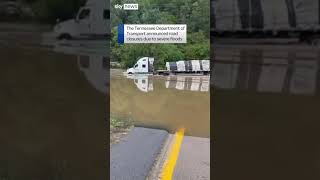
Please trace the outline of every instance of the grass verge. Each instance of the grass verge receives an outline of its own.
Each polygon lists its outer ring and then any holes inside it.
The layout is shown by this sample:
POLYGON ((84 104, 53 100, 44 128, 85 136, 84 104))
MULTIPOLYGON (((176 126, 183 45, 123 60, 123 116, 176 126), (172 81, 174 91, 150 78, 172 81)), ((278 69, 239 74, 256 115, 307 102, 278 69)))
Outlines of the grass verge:
POLYGON ((122 119, 114 117, 110 117, 110 144, 115 144, 119 142, 120 142, 121 139, 127 135, 130 130, 132 126, 132 122, 131 122, 127 120, 122 119))

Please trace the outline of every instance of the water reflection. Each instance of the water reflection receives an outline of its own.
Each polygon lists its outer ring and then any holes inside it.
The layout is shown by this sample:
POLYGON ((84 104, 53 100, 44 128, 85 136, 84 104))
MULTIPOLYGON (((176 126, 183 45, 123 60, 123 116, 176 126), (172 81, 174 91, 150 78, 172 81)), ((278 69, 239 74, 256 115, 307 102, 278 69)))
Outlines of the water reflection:
POLYGON ((140 74, 136 74, 138 75, 127 75, 126 77, 129 79, 133 79, 133 81, 136 86, 140 91, 145 92, 153 91, 153 79, 148 75, 140 74))
POLYGON ((224 54, 217 51, 214 64, 213 80, 215 88, 248 91, 253 91, 261 93, 280 93, 296 95, 315 95, 318 90, 319 92, 319 54, 317 51, 311 52, 284 52, 286 51, 272 53, 272 52, 260 50, 244 50, 240 51, 232 51, 231 55, 224 54))
POLYGON ((113 70, 111 72, 110 95, 111 115, 118 117, 133 120, 135 125, 139 126, 163 129, 173 132, 179 128, 184 127, 186 128, 186 134, 193 136, 206 137, 210 137, 210 115, 209 111, 210 107, 210 95, 208 89, 204 88, 209 85, 209 77, 178 77, 180 76, 173 77, 146 75, 138 75, 124 76, 121 71, 113 70), (183 89, 177 89, 176 87, 183 87, 183 89))
POLYGON ((165 87, 167 88, 180 90, 191 91, 208 92, 209 90, 210 77, 208 76, 179 76, 181 75, 175 76, 169 76, 165 77, 149 75, 140 74, 136 74, 134 75, 126 75, 126 78, 131 79, 132 79, 134 83, 139 90, 143 92, 149 92, 154 90, 153 81, 154 78, 158 78, 165 79, 165 87))
POLYGON ((194 76, 196 77, 188 76, 171 76, 167 77, 166 82, 165 81, 166 88, 174 88, 180 90, 198 91, 203 92, 208 92, 209 90, 210 77, 208 76, 194 76))
POLYGON ((103 57, 107 57, 94 47, 90 48, 86 47, 78 51, 77 45, 71 46, 46 46, 40 42, 39 32, 32 32, 18 37, 22 44, 12 43, 16 37, 7 34, 9 41, 4 40, 0 45, 1 65, 0 78, 2 85, 0 92, 0 107, 0 142, 1 146, 0 153, 0 179, 21 179, 26 180, 35 179, 107 179, 106 166, 107 158, 105 141, 108 133, 105 120, 107 108, 104 85, 106 81, 100 77, 106 67, 103 63, 103 57), (33 45, 28 44, 31 38, 33 45))
POLYGON ((267 180, 276 177, 280 179, 305 179, 314 176, 320 177, 318 169, 320 164, 319 122, 320 113, 319 109, 320 103, 319 89, 320 75, 319 66, 320 54, 318 49, 301 47, 272 47, 268 46, 246 47, 226 47, 216 48, 214 53, 215 59, 212 80, 214 87, 213 102, 213 132, 216 139, 215 156, 217 163, 215 167, 216 171, 214 178, 219 179, 234 179, 242 177, 267 180))
POLYGON ((93 87, 102 93, 107 93, 109 89, 109 66, 110 68, 109 61, 109 47, 105 41, 98 40, 92 41, 84 41, 86 40, 78 41, 49 41, 44 39, 42 43, 44 45, 50 46, 54 52, 55 52, 77 56, 77 60, 78 68, 85 74, 86 78, 90 83, 93 87))
POLYGON ((86 78, 94 88, 95 88, 102 93, 107 93, 108 89, 108 84, 109 80, 108 75, 109 77, 109 68, 108 63, 109 63, 108 59, 102 56, 94 55, 90 56, 78 56, 77 60, 78 64, 78 68, 85 74, 86 78))

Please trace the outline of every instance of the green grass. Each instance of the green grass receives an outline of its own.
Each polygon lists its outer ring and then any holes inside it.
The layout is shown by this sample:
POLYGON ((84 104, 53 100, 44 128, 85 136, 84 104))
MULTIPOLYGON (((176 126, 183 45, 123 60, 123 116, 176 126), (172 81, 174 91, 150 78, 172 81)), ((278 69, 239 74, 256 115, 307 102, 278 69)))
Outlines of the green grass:
POLYGON ((120 129, 124 129, 128 128, 133 124, 130 121, 121 119, 120 118, 110 117, 110 129, 113 130, 120 129))
POLYGON ((122 119, 120 118, 110 117, 110 144, 114 144, 120 141, 130 130, 133 124, 131 121, 122 119))

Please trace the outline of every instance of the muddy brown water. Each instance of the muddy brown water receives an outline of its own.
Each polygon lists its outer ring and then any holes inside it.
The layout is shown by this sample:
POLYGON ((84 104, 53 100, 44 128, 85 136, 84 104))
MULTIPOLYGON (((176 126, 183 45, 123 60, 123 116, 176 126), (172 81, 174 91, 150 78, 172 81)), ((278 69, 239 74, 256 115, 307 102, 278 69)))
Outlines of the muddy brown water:
POLYGON ((258 179, 262 180, 273 179, 319 179, 320 155, 320 145, 319 140, 320 134, 319 127, 320 113, 319 109, 320 105, 320 54, 317 48, 306 47, 302 48, 286 47, 273 47, 261 48, 252 46, 247 48, 226 46, 217 48, 215 52, 215 60, 213 76, 214 91, 212 95, 213 104, 212 111, 214 112, 212 116, 214 145, 213 156, 216 162, 213 168, 215 173, 212 179, 244 179, 253 180, 258 179))
POLYGON ((106 140, 108 136, 107 109, 105 83, 95 77, 101 77, 95 73, 103 69, 103 57, 99 61, 99 66, 94 66, 90 69, 88 64, 95 65, 96 60, 92 60, 88 57, 55 52, 52 48, 41 47, 40 43, 36 46, 30 46, 6 42, 0 45, 1 68, 0 73, 0 80, 1 84, 0 93, 0 179, 19 179, 23 180, 40 179, 97 179, 107 179, 108 145, 106 140))
POLYGON ((210 137, 210 102, 209 81, 209 77, 186 77, 182 76, 176 77, 149 76, 145 75, 134 75, 127 77, 123 75, 121 70, 111 70, 110 91, 110 105, 111 115, 117 117, 132 120, 136 126, 139 126, 166 130, 173 133, 180 128, 185 128, 187 135, 201 137, 210 137))

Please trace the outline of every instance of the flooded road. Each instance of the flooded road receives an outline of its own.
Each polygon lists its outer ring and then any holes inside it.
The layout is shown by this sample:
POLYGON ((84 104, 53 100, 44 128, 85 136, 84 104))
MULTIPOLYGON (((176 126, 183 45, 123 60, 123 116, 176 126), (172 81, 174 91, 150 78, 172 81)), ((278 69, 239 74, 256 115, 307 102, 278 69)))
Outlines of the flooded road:
POLYGON ((67 53, 42 44, 39 32, 30 31, 26 35, 19 33, 19 40, 27 39, 21 44, 6 40, 15 38, 15 33, 11 37, 1 38, 0 49, 1 62, 0 79, 1 84, 0 93, 0 179, 19 179, 23 180, 40 179, 107 179, 107 149, 110 145, 105 143, 108 136, 106 114, 108 109, 106 103, 107 85, 107 76, 101 75, 102 72, 107 73, 103 55, 98 56, 89 54, 67 53), (29 44, 30 33, 36 38, 29 44))
POLYGON ((140 126, 167 130, 170 132, 174 132, 179 128, 186 128, 186 135, 201 137, 210 137, 210 103, 209 80, 209 76, 190 77, 180 76, 170 76, 166 77, 162 76, 135 75, 127 76, 123 75, 121 70, 111 70, 110 91, 110 103, 111 115, 122 118, 132 120, 136 126, 140 126))
POLYGON ((213 78, 212 80, 214 88, 213 97, 213 115, 212 120, 214 138, 216 142, 214 146, 214 155, 216 162, 214 179, 233 179, 237 178, 244 179, 319 179, 320 155, 319 131, 320 103, 320 52, 317 48, 303 47, 250 47, 226 47, 216 47, 215 53, 213 78))

